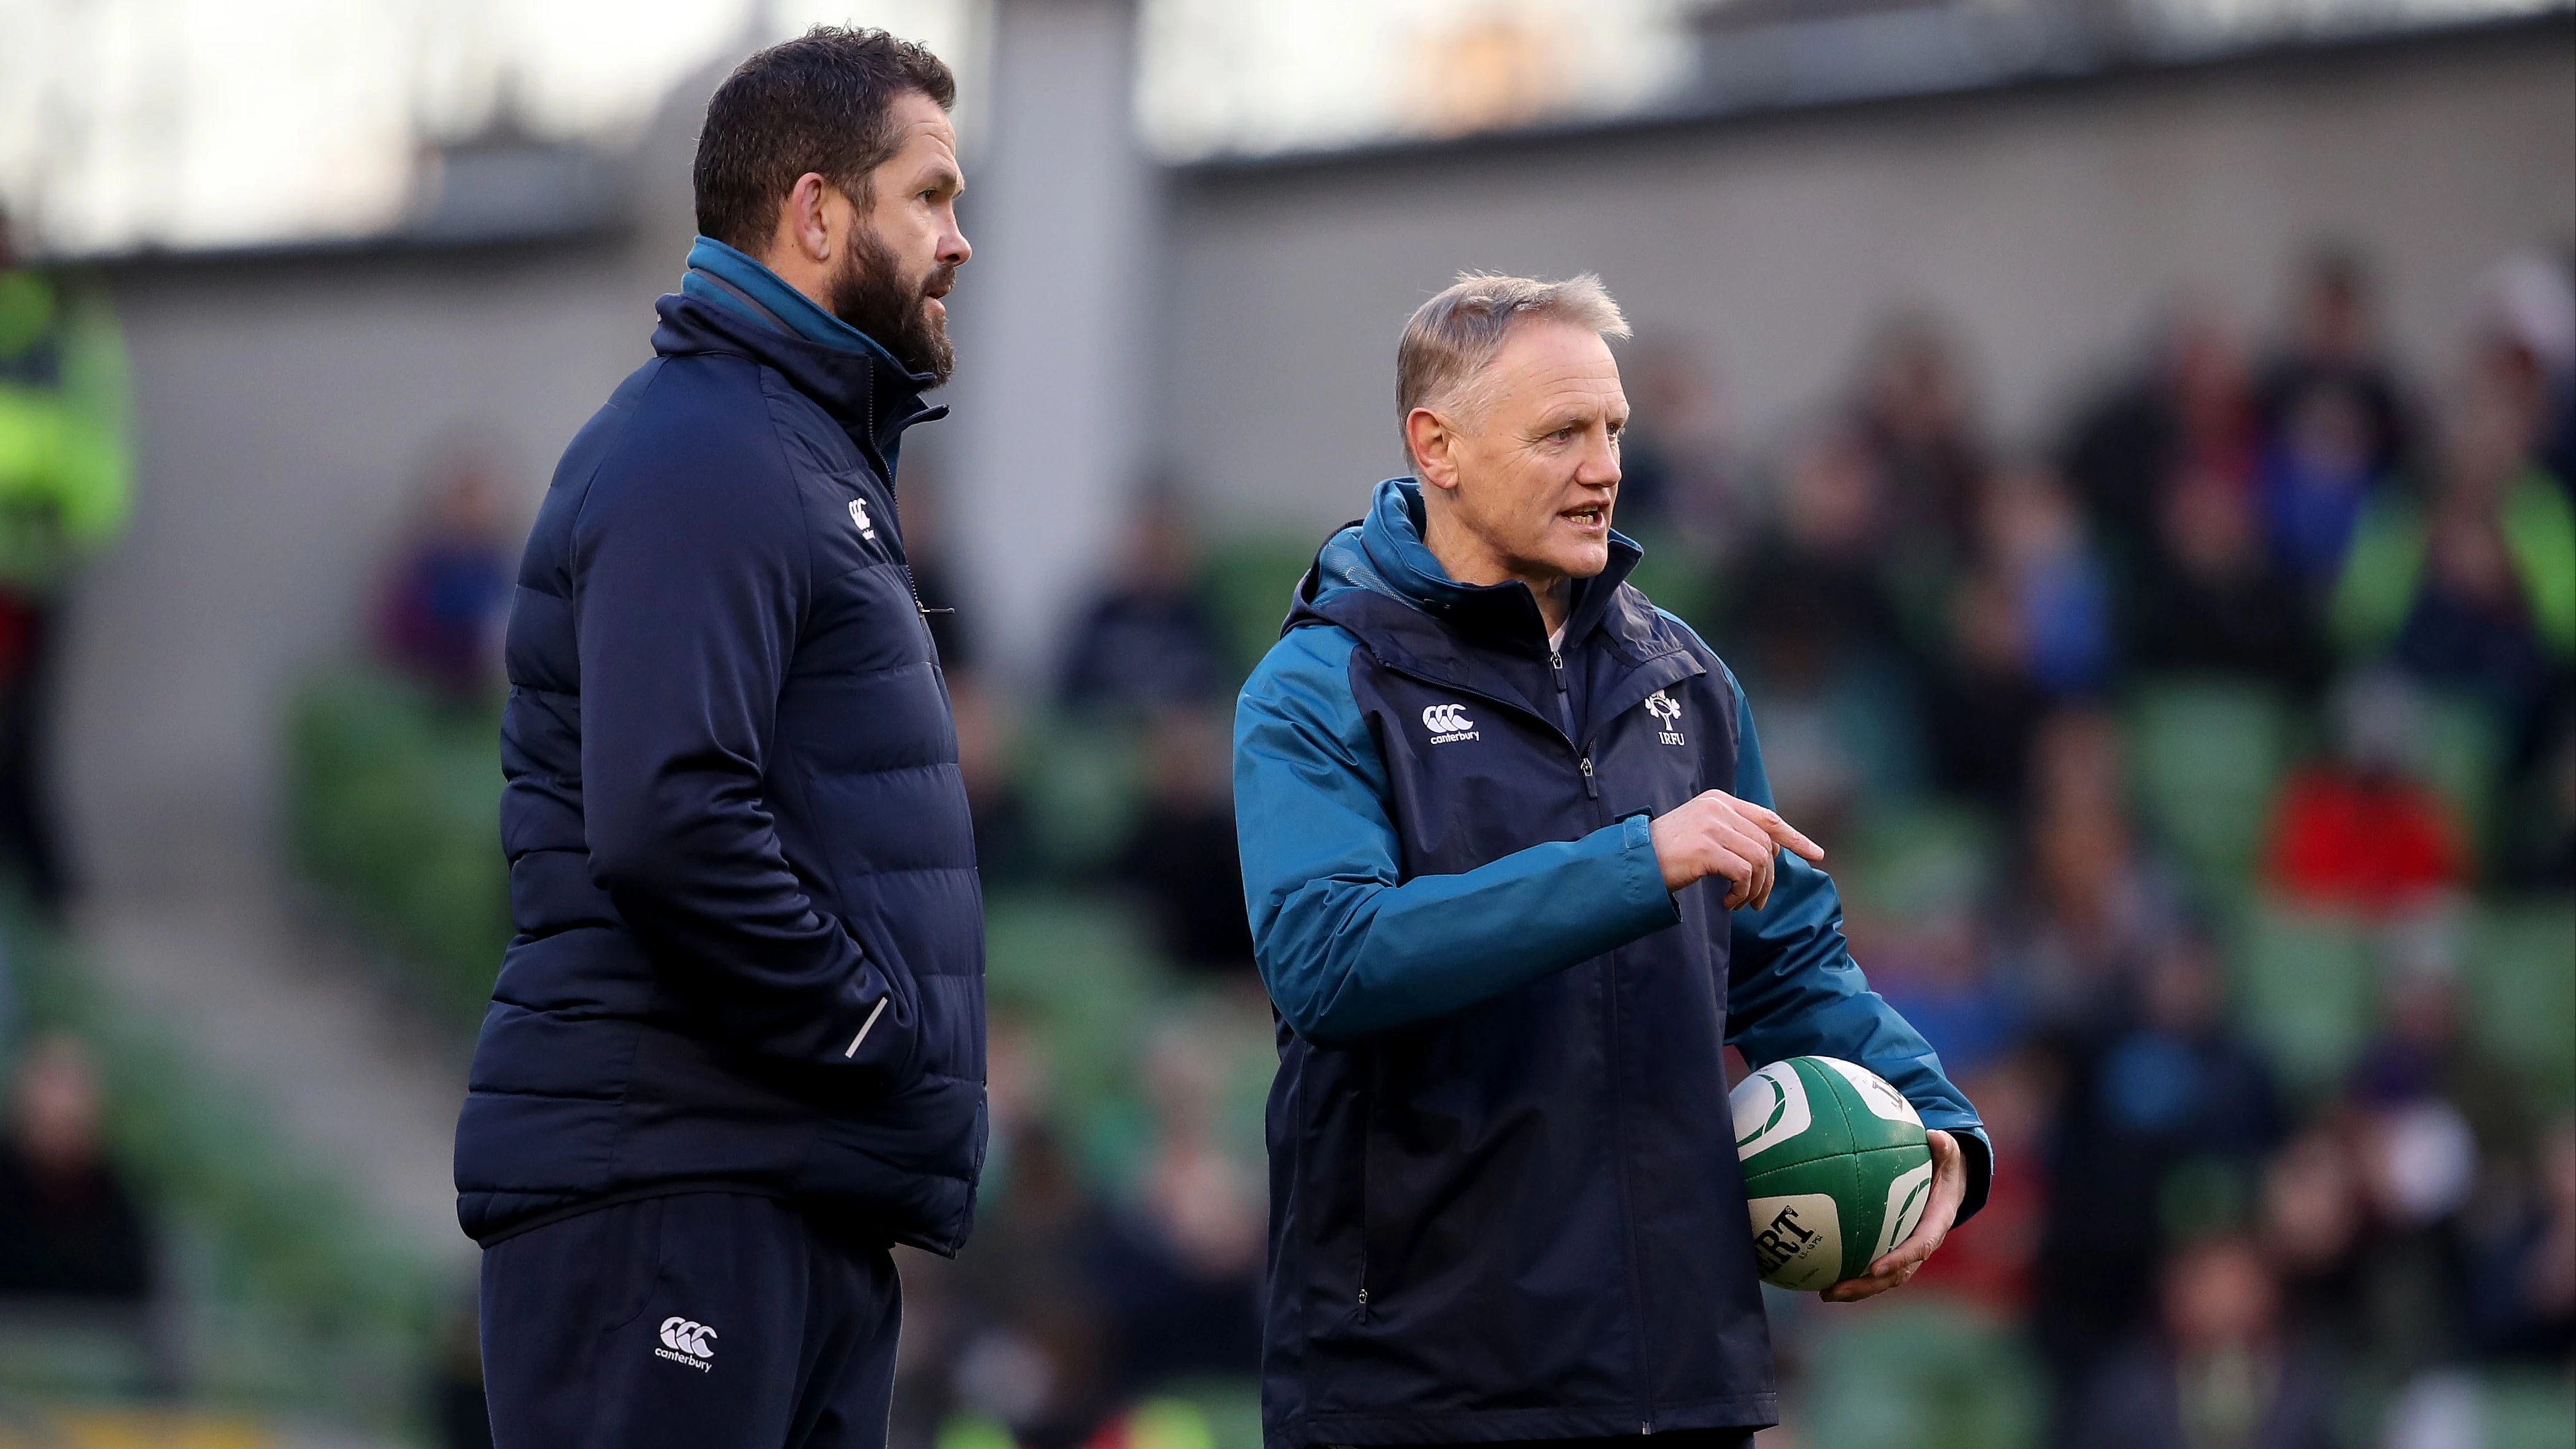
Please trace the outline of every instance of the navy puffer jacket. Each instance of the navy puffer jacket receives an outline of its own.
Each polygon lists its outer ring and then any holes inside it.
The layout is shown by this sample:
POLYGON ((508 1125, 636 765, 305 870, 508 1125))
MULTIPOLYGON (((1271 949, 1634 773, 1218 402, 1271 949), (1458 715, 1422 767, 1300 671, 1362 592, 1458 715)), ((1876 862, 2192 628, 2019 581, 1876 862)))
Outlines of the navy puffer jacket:
POLYGON ((503 828, 516 926, 476 1050, 455 1156, 462 1226, 482 1242, 609 1202, 711 1187, 791 1198, 873 1237, 953 1253, 967 1234, 984 1141, 981 901, 946 684, 910 582, 890 486, 899 434, 924 417, 922 385, 881 352, 814 343, 690 296, 664 297, 653 359, 628 378, 566 451, 529 540, 509 625, 503 828))

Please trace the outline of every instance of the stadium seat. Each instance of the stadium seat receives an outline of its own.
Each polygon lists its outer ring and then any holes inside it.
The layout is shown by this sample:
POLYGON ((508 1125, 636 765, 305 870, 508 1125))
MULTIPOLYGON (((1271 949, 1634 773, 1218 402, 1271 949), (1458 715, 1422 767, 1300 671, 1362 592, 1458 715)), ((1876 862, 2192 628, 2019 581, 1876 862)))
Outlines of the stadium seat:
POLYGON ((2239 901, 2252 876, 2274 790, 2294 744, 2294 716, 2280 693, 2263 687, 2218 681, 2167 679, 2144 683, 2134 691, 2128 709, 2132 782, 2145 823, 2211 903, 2225 905, 2239 901))
POLYGON ((2473 861, 2485 860, 2496 821, 2499 785, 2508 742, 2504 723, 2486 701, 2457 694, 2435 694, 2426 698, 2422 722, 2422 768, 2425 781, 2453 808, 2465 830, 2473 861))
POLYGON ((1105 1176, 1119 1177, 1141 1147, 1143 1124, 1136 1092, 1135 1063, 1154 1015, 1163 980, 1140 923, 1118 900, 1047 892, 997 893, 987 899, 987 983, 997 1024, 1015 1019, 1035 1032, 1045 1061, 1047 1114, 1071 1133, 1085 1163, 1105 1176))
POLYGON ((1211 549, 1203 574, 1204 585, 1217 613, 1217 623, 1242 673, 1247 674, 1276 640, 1289 610, 1294 590, 1311 563, 1325 535, 1320 527, 1312 532, 1285 530, 1240 534, 1220 540, 1211 549))
POLYGON ((2349 1065, 2371 1028, 2378 996, 2375 960, 2366 928, 2351 918, 2266 905, 2248 913, 2234 945, 2235 993, 2240 1025, 2267 1053, 2293 1093, 2306 1094, 2329 1088, 2349 1065))
POLYGON ((2021 1340, 2010 1327, 1955 1301, 1928 1295, 1916 1300, 1894 1299, 1865 1312, 1815 1315, 1806 1382, 1784 1412, 1784 1425, 1805 1449, 2026 1449, 2037 1444, 2043 1415, 2041 1382, 2021 1340))
POLYGON ((1949 803, 1915 805, 1865 817, 1847 848, 1828 864, 1851 912, 1886 920, 1919 919, 1932 912, 1966 910, 1980 901, 1993 881, 1999 843, 1992 821, 1971 806, 1949 803))
POLYGON ((1260 1389, 1257 1381, 1202 1378, 1175 1384, 1166 1391, 1170 1397, 1190 1404, 1203 1417, 1212 1449, 1262 1449, 1260 1389))
POLYGON ((2462 964, 2469 1027, 2489 1050, 2563 1105, 2576 1095, 2576 903, 2560 902, 2491 908, 2479 914, 2462 964))
POLYGON ((497 711, 489 707, 458 708, 383 670, 358 666, 326 670, 309 679, 290 705, 287 735, 287 811, 290 839, 299 867, 339 914, 384 948, 429 1006, 468 1030, 482 1018, 502 951, 510 939, 507 866, 496 847, 501 788, 497 711))
POLYGON ((1033 718, 1018 734, 1014 774, 1020 784, 1027 813, 1031 849, 1043 870, 1055 875, 1082 875, 1105 867, 1125 839, 1142 804, 1142 731, 1131 723, 1056 712, 1033 718))
POLYGON ((2576 1394, 2565 1375, 2536 1370, 2492 1371, 2482 1376, 2479 1386, 2479 1411, 2483 1449, 2565 1449, 2571 1441, 2571 1425, 2576 1425, 2576 1394))
POLYGON ((1714 636, 1715 589, 1711 572, 1681 537, 1667 529, 1638 525, 1621 529, 1637 540, 1644 554, 1627 580, 1648 595, 1657 606, 1683 619, 1705 638, 1714 636))
MULTIPOLYGON (((32 1022, 72 1029, 97 1051, 109 1096, 108 1136, 117 1161, 157 1211, 182 1385, 201 1399, 287 1412, 324 1414, 391 1433, 411 1414, 409 1395, 427 1366, 436 1304, 446 1288, 442 1271, 370 1220, 327 1169, 297 1157, 278 1134, 271 1109, 210 1072, 147 1004, 122 1000, 67 946, 15 922, 0 922, 32 1022)), ((0 1388, 114 1392, 118 1384, 99 1378, 132 1372, 109 1344, 52 1343, 52 1358, 12 1358, 0 1375, 0 1388)), ((136 1443, 232 1443, 176 1437, 136 1443)))

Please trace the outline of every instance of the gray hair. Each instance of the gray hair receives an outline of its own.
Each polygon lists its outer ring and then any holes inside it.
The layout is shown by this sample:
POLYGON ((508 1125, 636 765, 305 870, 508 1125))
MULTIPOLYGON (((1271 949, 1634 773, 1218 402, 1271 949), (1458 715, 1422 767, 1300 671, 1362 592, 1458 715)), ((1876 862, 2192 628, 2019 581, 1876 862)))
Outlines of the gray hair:
POLYGON ((1418 307, 1406 326, 1398 349, 1396 387, 1400 428, 1416 408, 1458 406, 1468 387, 1494 359, 1515 323, 1525 319, 1546 319, 1582 327, 1604 337, 1627 338, 1632 334, 1619 308, 1597 276, 1587 273, 1556 282, 1478 272, 1463 272, 1452 285, 1418 307))

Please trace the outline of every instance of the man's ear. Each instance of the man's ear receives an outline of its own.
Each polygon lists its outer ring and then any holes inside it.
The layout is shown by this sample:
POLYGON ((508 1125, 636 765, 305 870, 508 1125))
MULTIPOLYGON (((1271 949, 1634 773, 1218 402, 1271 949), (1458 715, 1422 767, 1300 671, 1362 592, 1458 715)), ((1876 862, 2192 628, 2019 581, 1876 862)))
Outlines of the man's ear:
POLYGON ((1445 418, 1428 408, 1417 407, 1408 414, 1405 423, 1406 437, 1417 477, 1426 485, 1448 491, 1457 487, 1455 451, 1456 435, 1445 418))
POLYGON ((838 193, 820 173, 808 172, 797 178, 782 204, 774 245, 793 256, 817 264, 830 261, 835 253, 831 210, 838 193))

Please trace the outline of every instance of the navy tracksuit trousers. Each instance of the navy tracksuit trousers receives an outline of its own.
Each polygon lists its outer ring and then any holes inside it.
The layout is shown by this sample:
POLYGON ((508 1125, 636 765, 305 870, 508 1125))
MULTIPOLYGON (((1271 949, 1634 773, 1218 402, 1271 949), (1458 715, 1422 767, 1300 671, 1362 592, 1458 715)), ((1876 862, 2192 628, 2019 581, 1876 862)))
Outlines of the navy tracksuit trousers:
POLYGON ((614 1204, 527 1230, 486 1248, 481 1271, 481 1341, 495 1449, 884 1449, 901 1314, 897 1273, 886 1248, 825 1232, 794 1205, 756 1195, 700 1192, 614 1204))

